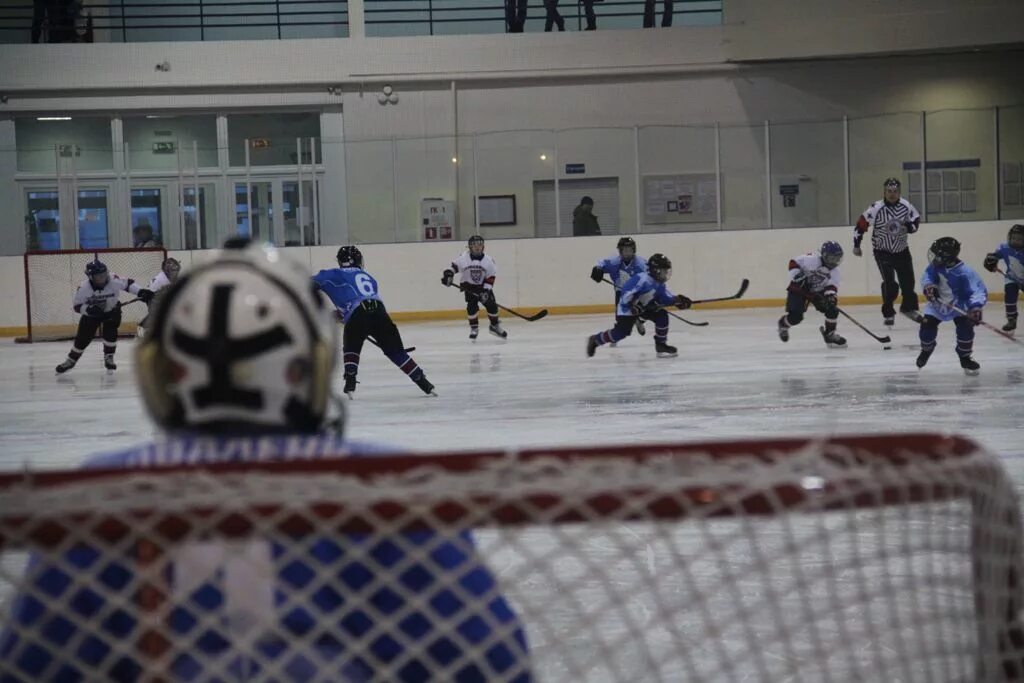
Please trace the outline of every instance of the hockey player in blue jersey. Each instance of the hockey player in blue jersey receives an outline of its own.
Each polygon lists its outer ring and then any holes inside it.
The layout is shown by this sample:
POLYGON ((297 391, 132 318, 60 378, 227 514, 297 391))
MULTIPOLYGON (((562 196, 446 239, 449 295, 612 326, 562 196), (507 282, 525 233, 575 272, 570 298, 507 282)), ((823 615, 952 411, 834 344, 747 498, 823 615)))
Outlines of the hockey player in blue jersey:
POLYGON ((672 273, 672 262, 663 254, 653 254, 647 262, 647 271, 633 276, 623 285, 616 312, 616 323, 613 328, 590 336, 587 341, 586 352, 588 357, 592 357, 599 346, 620 341, 630 335, 637 319, 642 317, 655 323, 655 349, 658 357, 677 357, 677 348, 666 344, 670 318, 663 307, 673 305, 680 309, 688 309, 693 301, 682 295, 674 295, 667 289, 666 284, 672 273))
POLYGON ((387 312, 379 293, 377 281, 363 269, 363 256, 356 246, 341 246, 336 254, 339 268, 321 270, 313 278, 314 283, 335 305, 345 324, 343 336, 344 392, 351 400, 355 391, 361 351, 367 338, 372 338, 386 356, 429 396, 436 396, 433 385, 426 378, 424 372, 405 350, 399 331, 387 312))
MULTIPOLYGON (((118 544, 72 538, 43 555, 34 555, 5 607, 0 636, 0 682, 38 681, 139 683, 143 681, 240 683, 244 681, 308 682, 532 681, 524 630, 467 532, 379 530, 360 534, 333 532, 329 524, 313 524, 309 535, 291 543, 276 521, 252 519, 254 530, 244 541, 219 537, 215 515, 207 526, 161 530, 142 523, 118 544), (142 597, 148 586, 160 586, 159 596, 142 597), (158 612, 139 603, 159 599, 158 612)), ((169 432, 163 441, 91 459, 86 467, 129 468, 140 478, 148 468, 191 464, 281 462, 340 457, 372 457, 376 448, 342 440, 342 417, 330 420, 331 380, 336 360, 337 329, 328 306, 311 286, 307 270, 270 247, 232 245, 214 261, 182 275, 154 310, 148 335, 137 347, 136 370, 144 403, 155 422, 169 432)), ((250 500, 230 497, 223 500, 224 510, 243 510, 250 500)))
POLYGON ((968 375, 977 375, 980 365, 972 358, 974 328, 982 319, 982 309, 987 301, 987 289, 976 271, 959 259, 961 244, 953 237, 943 237, 932 243, 929 252, 929 261, 921 280, 922 288, 927 301, 919 334, 921 350, 916 362, 918 368, 924 368, 936 346, 937 333, 940 322, 952 320, 956 328, 956 350, 961 366, 968 375), (946 304, 951 304, 968 314, 964 316, 946 304))
MULTIPOLYGON (((615 298, 615 305, 617 306, 621 297, 622 287, 631 277, 647 271, 647 260, 637 255, 637 249, 636 242, 630 237, 623 237, 618 240, 617 247, 618 254, 599 260, 592 270, 590 276, 596 283, 601 283, 607 275, 614 286, 615 298)), ((642 317, 636 319, 636 330, 642 337, 646 332, 642 317)))
POLYGON ((983 265, 989 272, 996 272, 1001 260, 1004 265, 1004 280, 1005 306, 1007 322, 1002 329, 1012 334, 1017 327, 1018 315, 1018 299, 1020 292, 1024 287, 1024 224, 1017 224, 1012 226, 1008 233, 1007 241, 1003 243, 993 252, 986 255, 983 265))

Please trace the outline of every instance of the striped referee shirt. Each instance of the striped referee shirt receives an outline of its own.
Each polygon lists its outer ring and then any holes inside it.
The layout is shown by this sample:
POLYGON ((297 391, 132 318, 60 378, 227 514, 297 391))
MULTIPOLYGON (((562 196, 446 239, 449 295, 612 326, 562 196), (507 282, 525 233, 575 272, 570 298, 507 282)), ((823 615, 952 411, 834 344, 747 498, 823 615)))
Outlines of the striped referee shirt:
POLYGON ((890 204, 881 199, 871 205, 860 217, 854 229, 854 248, 860 247, 863 235, 869 228, 873 228, 871 237, 873 250, 891 253, 899 253, 908 249, 907 235, 917 231, 920 223, 920 214, 910 202, 902 197, 897 204, 890 204))

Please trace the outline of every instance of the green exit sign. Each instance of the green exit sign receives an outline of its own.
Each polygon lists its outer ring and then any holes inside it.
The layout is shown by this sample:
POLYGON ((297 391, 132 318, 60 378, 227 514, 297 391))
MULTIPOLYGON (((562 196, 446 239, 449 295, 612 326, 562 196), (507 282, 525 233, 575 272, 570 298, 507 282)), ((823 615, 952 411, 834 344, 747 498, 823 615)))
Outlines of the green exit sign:
POLYGON ((152 152, 156 154, 173 154, 176 150, 175 142, 168 141, 153 142, 152 152))

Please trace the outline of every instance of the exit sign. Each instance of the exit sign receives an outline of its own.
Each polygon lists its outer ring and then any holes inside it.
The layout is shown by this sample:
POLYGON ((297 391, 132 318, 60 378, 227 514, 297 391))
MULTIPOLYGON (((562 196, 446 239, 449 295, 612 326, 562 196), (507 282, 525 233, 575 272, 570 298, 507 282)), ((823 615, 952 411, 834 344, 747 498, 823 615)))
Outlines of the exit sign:
POLYGON ((269 139, 263 138, 254 138, 250 140, 250 145, 252 149, 265 149, 270 147, 270 143, 269 139))

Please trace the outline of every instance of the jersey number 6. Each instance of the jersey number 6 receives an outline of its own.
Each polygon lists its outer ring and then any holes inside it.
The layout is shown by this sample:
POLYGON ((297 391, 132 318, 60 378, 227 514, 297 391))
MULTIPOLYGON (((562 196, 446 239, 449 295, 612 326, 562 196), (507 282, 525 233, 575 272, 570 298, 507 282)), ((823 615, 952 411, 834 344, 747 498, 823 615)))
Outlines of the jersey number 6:
POLYGON ((361 273, 355 276, 355 283, 361 294, 368 297, 376 294, 376 287, 374 282, 368 275, 361 273))

